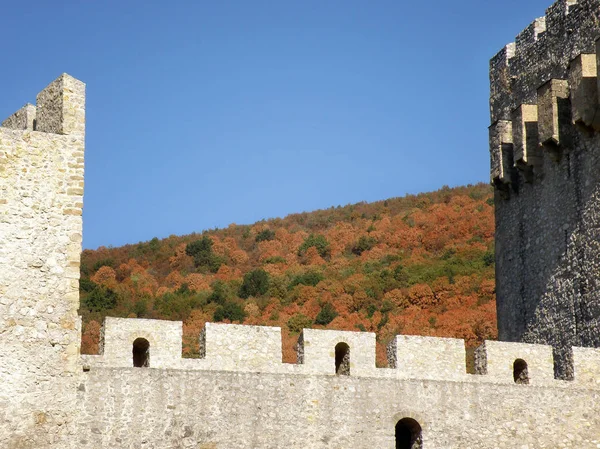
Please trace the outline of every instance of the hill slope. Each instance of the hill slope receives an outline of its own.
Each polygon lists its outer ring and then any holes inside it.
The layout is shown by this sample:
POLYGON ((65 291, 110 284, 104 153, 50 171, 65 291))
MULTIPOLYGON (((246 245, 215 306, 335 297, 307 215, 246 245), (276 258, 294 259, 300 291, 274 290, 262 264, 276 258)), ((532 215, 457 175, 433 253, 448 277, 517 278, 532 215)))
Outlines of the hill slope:
POLYGON ((97 353, 100 324, 105 315, 114 316, 184 320, 184 355, 194 357, 198 352, 196 337, 206 321, 231 321, 282 327, 284 338, 284 361, 295 362, 294 344, 302 327, 309 327, 376 332, 378 336, 378 364, 385 364, 385 344, 397 333, 464 338, 469 346, 497 336, 495 309, 493 251, 493 201, 491 188, 484 183, 371 203, 362 203, 262 221, 252 225, 231 225, 227 228, 119 247, 84 251, 82 256, 81 311, 84 321, 82 352, 97 353))

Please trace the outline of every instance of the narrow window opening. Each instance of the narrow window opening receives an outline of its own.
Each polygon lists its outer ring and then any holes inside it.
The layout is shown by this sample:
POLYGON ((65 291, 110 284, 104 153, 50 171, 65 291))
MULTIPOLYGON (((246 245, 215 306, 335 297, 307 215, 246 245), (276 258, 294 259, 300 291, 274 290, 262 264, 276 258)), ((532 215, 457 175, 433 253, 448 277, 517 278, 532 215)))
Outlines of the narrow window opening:
POLYGON ((350 375, 350 348, 347 343, 338 343, 335 347, 335 359, 336 375, 350 375))
POLYGON ((514 382, 518 384, 529 384, 528 367, 526 362, 522 359, 516 359, 513 365, 513 372, 514 382))
POLYGON ((149 349, 150 345, 147 339, 141 338, 137 338, 133 343, 133 351, 132 349, 133 356, 133 367, 150 367, 150 356, 149 349))
POLYGON ((396 424, 395 429, 396 449, 422 449, 423 446, 422 441, 422 430, 420 424, 415 420, 411 418, 403 418, 396 424))

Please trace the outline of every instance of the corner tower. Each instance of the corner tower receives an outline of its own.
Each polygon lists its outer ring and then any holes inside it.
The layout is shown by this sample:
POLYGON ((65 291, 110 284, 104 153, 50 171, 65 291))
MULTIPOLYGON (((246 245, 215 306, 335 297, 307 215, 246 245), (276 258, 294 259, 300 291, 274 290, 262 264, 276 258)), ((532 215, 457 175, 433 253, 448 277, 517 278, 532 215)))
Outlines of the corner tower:
POLYGON ((37 106, 27 105, 5 120, 0 128, 0 435, 11 436, 0 445, 7 448, 32 448, 67 447, 66 438, 73 429, 77 387, 81 370, 79 358, 80 335, 78 279, 82 237, 82 215, 85 121, 85 84, 64 73, 37 96, 37 106))
POLYGON ((496 222, 496 273, 499 339, 509 341, 549 344, 554 347, 556 377, 567 379, 573 377, 571 346, 600 347, 600 111, 598 80, 600 21, 600 0, 559 0, 546 11, 546 16, 536 20, 491 60, 491 125, 490 129, 491 181, 495 188, 496 222))

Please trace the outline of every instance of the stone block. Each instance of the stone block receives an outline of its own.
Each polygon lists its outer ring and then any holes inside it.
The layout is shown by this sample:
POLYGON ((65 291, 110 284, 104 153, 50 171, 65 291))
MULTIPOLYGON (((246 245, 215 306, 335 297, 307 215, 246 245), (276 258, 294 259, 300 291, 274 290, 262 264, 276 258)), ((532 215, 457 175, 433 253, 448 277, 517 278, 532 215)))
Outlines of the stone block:
POLYGON ((545 345, 537 345, 522 343, 514 343, 494 341, 486 341, 478 350, 478 355, 476 359, 476 368, 478 373, 486 376, 485 381, 513 384, 547 385, 554 383, 554 367, 552 347, 545 345))
POLYGON ((397 335, 390 343, 388 347, 388 360, 390 367, 395 368, 397 377, 404 378, 429 379, 450 381, 451 380, 466 380, 466 356, 464 340, 447 338, 397 335))
POLYGON ((134 367, 134 356, 138 351, 140 358, 144 357, 146 350, 149 359, 146 367, 155 368, 178 368, 180 364, 182 348, 182 322, 145 319, 118 318, 106 317, 103 326, 103 333, 102 350, 103 364, 113 367, 134 367))
POLYGON ((348 374, 352 376, 377 376, 375 364, 375 352, 376 338, 375 333, 326 330, 304 329, 299 342, 299 362, 303 363, 302 369, 305 373, 334 375, 339 374, 348 374))

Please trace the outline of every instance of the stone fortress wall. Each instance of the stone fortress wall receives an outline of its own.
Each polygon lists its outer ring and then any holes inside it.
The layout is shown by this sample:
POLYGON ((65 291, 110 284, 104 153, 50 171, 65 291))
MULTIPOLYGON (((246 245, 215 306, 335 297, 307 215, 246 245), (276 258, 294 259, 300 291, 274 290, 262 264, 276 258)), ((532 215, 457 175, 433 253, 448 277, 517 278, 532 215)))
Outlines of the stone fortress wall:
POLYGON ((61 447, 70 439, 75 425, 73 412, 77 407, 76 388, 82 375, 79 354, 80 339, 79 298, 79 269, 82 233, 82 213, 85 116, 85 84, 67 75, 62 75, 38 94, 36 106, 27 105, 3 122, 0 128, 0 448, 61 447))
POLYGON ((496 187, 499 318, 502 336, 509 340, 541 341, 555 346, 522 342, 487 342, 476 351, 476 374, 466 374, 464 342, 455 339, 397 336, 388 347, 389 368, 375 367, 375 334, 304 329, 298 342, 298 364, 281 362, 281 332, 279 328, 208 323, 199 337, 200 359, 181 358, 182 323, 152 320, 107 318, 102 329, 101 353, 97 356, 79 355, 78 287, 82 206, 85 85, 64 74, 38 94, 37 105, 27 105, 4 122, 0 131, 0 449, 143 448, 408 448, 600 448, 600 349, 573 347, 572 341, 594 347, 593 274, 595 270, 595 193, 597 78, 595 68, 595 33, 600 31, 600 0, 559 2, 492 61, 492 180, 496 187), (535 55, 543 51, 549 61, 535 55))
POLYGON ((560 0, 548 9, 545 17, 537 19, 491 60, 491 109, 490 146, 492 166, 491 179, 495 187, 496 236, 496 282, 499 340, 553 345, 556 376, 567 380, 574 376, 572 346, 593 347, 600 346, 600 186, 600 110, 598 77, 600 24, 600 0, 560 0))
POLYGON ((375 368, 375 334, 368 333, 305 329, 298 341, 299 364, 282 363, 280 328, 207 323, 199 338, 203 356, 197 359, 181 359, 182 323, 153 320, 107 318, 103 327, 103 349, 98 356, 82 356, 84 378, 79 388, 79 447, 168 447, 237 448, 262 447, 323 448, 374 447, 473 448, 596 448, 600 440, 600 349, 574 348, 575 376, 574 381, 555 380, 551 346, 487 341, 477 354, 477 374, 467 374, 463 340, 398 335, 388 347, 390 368, 375 368), (395 446, 395 424, 404 417, 416 421, 422 429, 422 446, 395 446), (148 340, 149 367, 133 367, 135 341, 148 340), (349 369, 343 370, 339 365, 340 343, 349 349, 349 369), (515 376, 515 361, 526 361, 526 377, 515 376))

